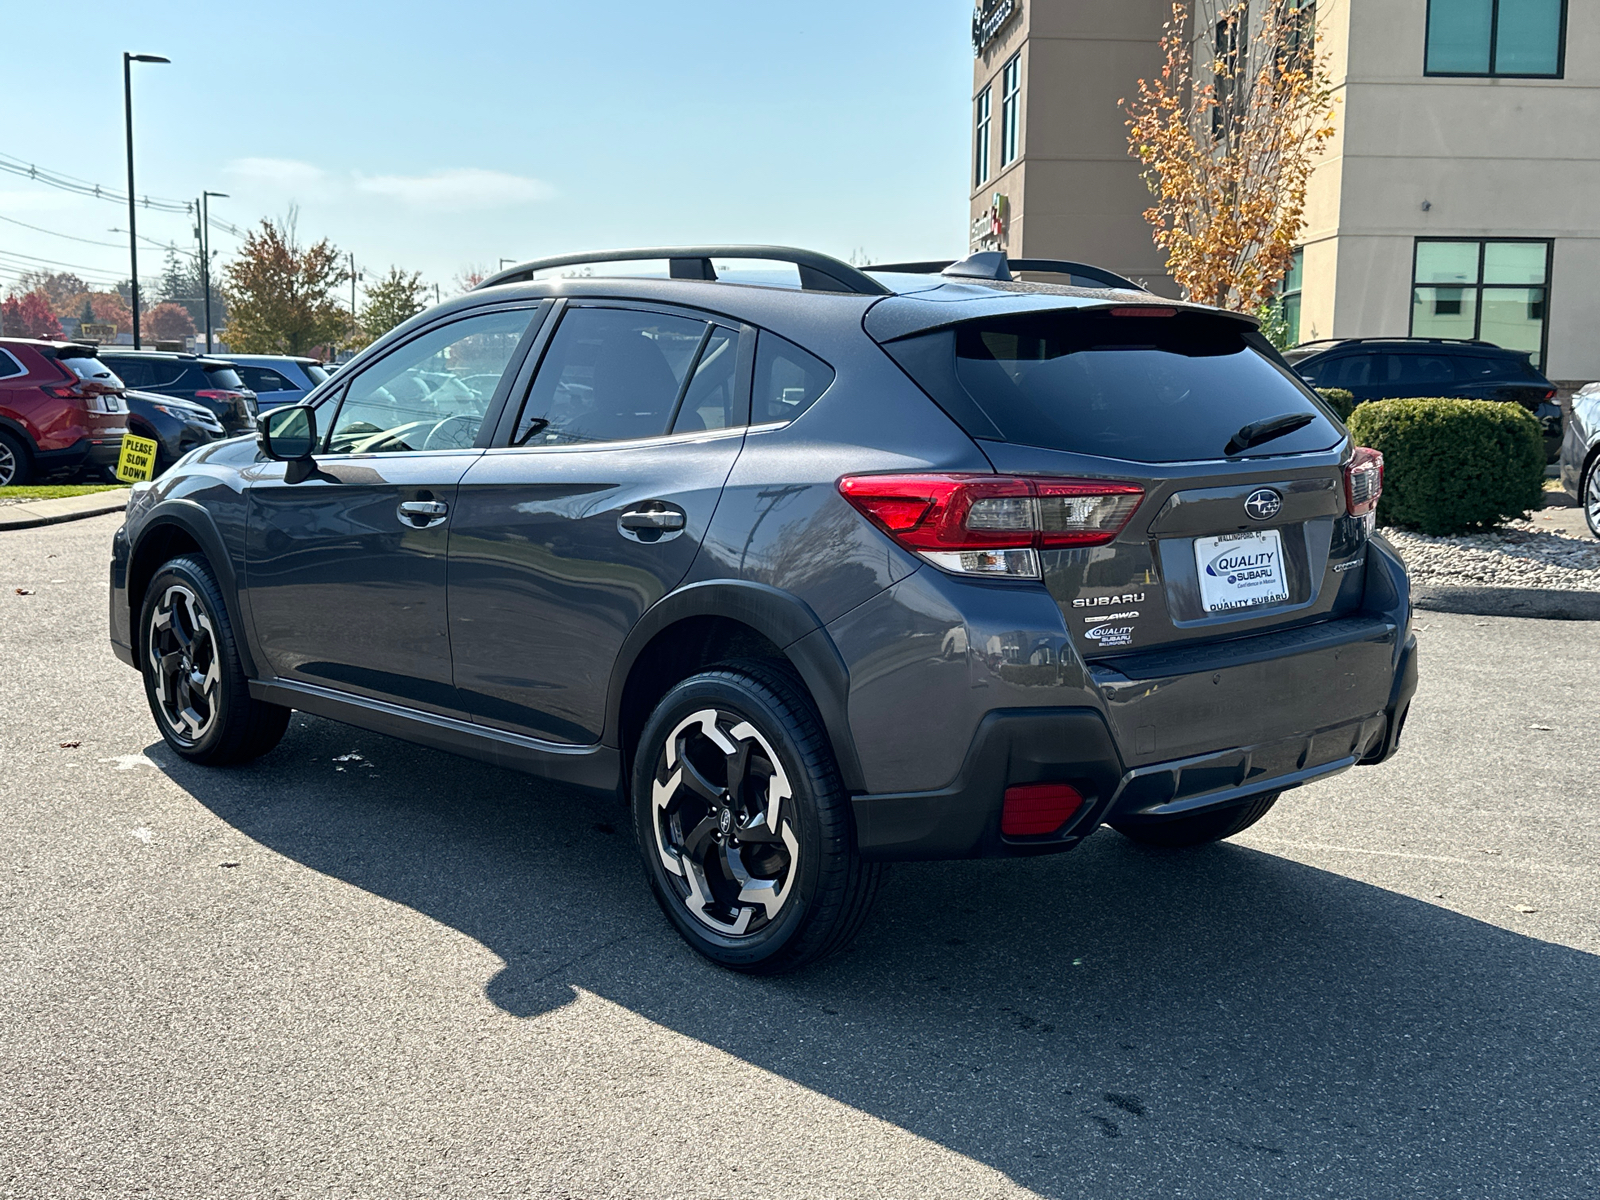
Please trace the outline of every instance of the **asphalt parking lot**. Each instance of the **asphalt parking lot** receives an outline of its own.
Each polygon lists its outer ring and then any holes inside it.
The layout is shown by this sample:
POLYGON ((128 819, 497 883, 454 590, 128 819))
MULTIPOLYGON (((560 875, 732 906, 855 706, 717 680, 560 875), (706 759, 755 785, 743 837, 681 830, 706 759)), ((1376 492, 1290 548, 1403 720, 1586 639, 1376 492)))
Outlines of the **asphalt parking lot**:
POLYGON ((1296 792, 1235 842, 1190 853, 1155 853, 1104 830, 1075 854, 1032 861, 912 865, 897 869, 875 918, 851 951, 801 976, 753 981, 706 966, 678 941, 648 896, 618 813, 527 778, 299 715, 281 747, 255 765, 225 772, 193 768, 163 750, 136 675, 114 660, 105 641, 105 573, 113 516, 0 536, 0 1197, 12 1197, 946 1197, 1595 1197, 1600 1179, 1600 625, 1421 613, 1422 682, 1400 758, 1296 792))

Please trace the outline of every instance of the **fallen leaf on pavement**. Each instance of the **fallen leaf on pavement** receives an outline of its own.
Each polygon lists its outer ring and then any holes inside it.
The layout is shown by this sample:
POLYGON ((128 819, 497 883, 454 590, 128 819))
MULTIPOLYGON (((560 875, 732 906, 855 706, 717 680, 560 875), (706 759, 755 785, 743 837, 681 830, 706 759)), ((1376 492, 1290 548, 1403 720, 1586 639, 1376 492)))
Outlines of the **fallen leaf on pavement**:
POLYGON ((1529 726, 1529 730, 1540 731, 1554 731, 1554 727, 1541 724, 1533 724, 1529 726))
POLYGON ((81 746, 81 741, 65 741, 58 744, 60 748, 77 748, 81 746))
POLYGON ((1517 911, 1524 914, 1532 914, 1538 912, 1537 908, 1525 905, 1515 906, 1517 911))
POLYGON ((16 587, 15 590, 15 594, 22 596, 26 596, 35 594, 33 590, 20 587, 16 587))

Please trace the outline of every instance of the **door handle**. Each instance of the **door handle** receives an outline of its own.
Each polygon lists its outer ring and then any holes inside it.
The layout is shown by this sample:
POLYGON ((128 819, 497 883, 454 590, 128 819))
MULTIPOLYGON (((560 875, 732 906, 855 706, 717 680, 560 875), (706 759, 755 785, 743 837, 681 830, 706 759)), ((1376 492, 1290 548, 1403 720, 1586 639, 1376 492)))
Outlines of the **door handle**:
POLYGON ((401 524, 409 528, 421 529, 434 527, 447 519, 448 505, 440 501, 404 501, 398 505, 397 514, 401 524))
POLYGON ((681 511, 665 508, 660 509, 632 509, 623 512, 619 518, 619 524, 622 529, 640 532, 674 532, 684 530, 686 523, 686 517, 681 511))

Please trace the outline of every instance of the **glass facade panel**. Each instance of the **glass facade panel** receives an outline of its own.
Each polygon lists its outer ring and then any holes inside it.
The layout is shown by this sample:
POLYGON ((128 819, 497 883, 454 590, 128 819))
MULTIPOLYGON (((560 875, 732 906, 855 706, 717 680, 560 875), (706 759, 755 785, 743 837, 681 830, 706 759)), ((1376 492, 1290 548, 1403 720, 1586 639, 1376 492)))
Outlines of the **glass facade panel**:
POLYGON ((1498 74, 1555 76, 1560 70, 1560 60, 1563 0, 1499 0, 1493 70, 1498 74))
POLYGON ((1477 289, 1469 287, 1419 287, 1414 290, 1412 322, 1412 336, 1471 339, 1475 336, 1477 315, 1477 289))
POLYGON ((976 102, 975 117, 974 180, 974 187, 980 187, 988 182, 990 169, 990 142, 992 87, 985 89, 976 102))
POLYGON ((1002 73, 1001 164, 1006 166, 1018 157, 1020 149, 1020 55, 1013 57, 1005 66, 1002 73))
POLYGON ((1475 284, 1478 280, 1480 243, 1476 241, 1453 242, 1426 241, 1417 243, 1415 282, 1419 284, 1475 284))
POLYGON ((1547 242, 1490 242, 1485 246, 1483 282, 1487 284, 1542 284, 1546 282, 1547 242))
POLYGON ((1490 72, 1493 11, 1493 0, 1430 0, 1428 13, 1426 70, 1431 73, 1485 74, 1490 72))
POLYGON ((1483 293, 1481 330, 1479 335, 1482 339, 1506 348, 1529 352, 1535 365, 1540 364, 1544 325, 1546 292, 1544 288, 1486 288, 1483 293))
POLYGON ((1301 317, 1303 282, 1303 250, 1295 250, 1291 259, 1291 263, 1280 292, 1282 310, 1285 324, 1288 346, 1299 344, 1301 317))

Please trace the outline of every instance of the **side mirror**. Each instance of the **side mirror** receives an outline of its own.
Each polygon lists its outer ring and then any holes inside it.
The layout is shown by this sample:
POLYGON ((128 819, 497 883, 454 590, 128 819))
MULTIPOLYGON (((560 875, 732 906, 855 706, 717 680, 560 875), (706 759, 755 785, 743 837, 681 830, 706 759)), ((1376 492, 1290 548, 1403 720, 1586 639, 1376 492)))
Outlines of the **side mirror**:
POLYGON ((310 405, 285 405, 268 411, 257 418, 257 441, 263 453, 271 459, 288 462, 310 462, 317 443, 317 433, 315 411, 310 405))

